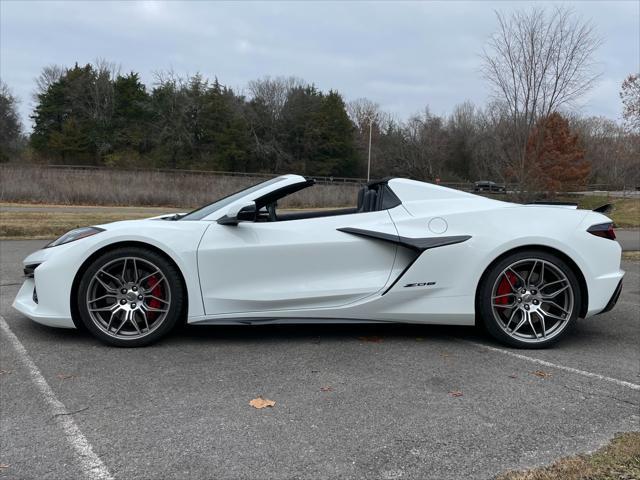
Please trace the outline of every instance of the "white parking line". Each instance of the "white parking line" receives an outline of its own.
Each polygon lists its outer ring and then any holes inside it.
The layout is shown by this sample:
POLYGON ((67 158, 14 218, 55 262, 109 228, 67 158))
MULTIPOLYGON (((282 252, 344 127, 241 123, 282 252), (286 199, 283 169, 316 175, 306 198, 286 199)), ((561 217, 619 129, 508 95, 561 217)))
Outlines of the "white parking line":
POLYGON ((11 330, 4 318, 0 315, 0 328, 3 332, 17 353, 20 360, 27 369, 34 383, 51 410, 54 419, 62 428, 68 441, 78 455, 78 460, 86 477, 91 480, 113 480, 112 476, 103 462, 94 452, 90 444, 70 415, 63 403, 58 400, 55 394, 37 367, 20 341, 11 330))
POLYGON ((593 378, 611 383, 634 390, 640 390, 640 385, 590 372, 562 365, 516 353, 511 351, 475 342, 464 340, 460 340, 462 341, 493 352, 498 352, 506 355, 537 364, 570 372, 581 375, 586 377, 593 378))

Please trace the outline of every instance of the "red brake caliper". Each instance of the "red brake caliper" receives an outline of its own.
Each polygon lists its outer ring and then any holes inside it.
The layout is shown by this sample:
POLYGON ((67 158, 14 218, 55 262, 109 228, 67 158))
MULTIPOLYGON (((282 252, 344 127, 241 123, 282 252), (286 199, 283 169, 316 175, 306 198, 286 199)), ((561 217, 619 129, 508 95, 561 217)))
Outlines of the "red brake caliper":
MULTIPOLYGON (((157 277, 155 275, 148 278, 148 284, 150 289, 150 294, 158 298, 163 298, 163 290, 161 285, 158 281, 157 277)), ((162 307, 163 303, 153 297, 148 303, 149 307, 158 309, 162 307)), ((155 319, 158 316, 159 312, 151 311, 153 312, 148 312, 149 320, 155 319)))
MULTIPOLYGON (((497 289, 496 296, 505 295, 512 292, 511 284, 516 285, 516 275, 508 271, 502 279, 497 289)), ((512 299, 508 296, 504 296, 495 299, 495 303, 505 305, 509 303, 512 303, 512 299)))

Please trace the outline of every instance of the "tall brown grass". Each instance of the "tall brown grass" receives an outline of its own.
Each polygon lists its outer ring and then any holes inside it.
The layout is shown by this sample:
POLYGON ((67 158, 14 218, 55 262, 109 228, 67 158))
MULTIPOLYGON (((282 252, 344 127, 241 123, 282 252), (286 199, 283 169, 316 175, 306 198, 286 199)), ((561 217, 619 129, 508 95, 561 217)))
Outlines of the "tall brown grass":
MULTIPOLYGON (((75 205, 136 206, 148 206, 195 207, 203 205, 242 189, 265 180, 264 177, 246 177, 200 173, 150 171, 61 169, 2 165, 0 169, 0 201, 7 202, 75 205)), ((354 206, 357 193, 358 184, 319 184, 297 193, 283 202, 281 206, 292 208, 354 206)))

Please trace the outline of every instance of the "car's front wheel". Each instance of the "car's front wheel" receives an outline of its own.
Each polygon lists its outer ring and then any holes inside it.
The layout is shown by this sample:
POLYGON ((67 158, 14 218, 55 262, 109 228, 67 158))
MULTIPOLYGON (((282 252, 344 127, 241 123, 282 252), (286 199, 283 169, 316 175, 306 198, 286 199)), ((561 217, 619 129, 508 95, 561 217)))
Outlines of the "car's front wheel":
POLYGON ((92 334, 105 343, 116 346, 127 347, 137 347, 151 344, 165 335, 176 325, 181 313, 184 293, 180 275, 175 266, 158 253, 138 247, 124 247, 107 252, 93 261, 85 271, 79 284, 77 299, 77 306, 82 322, 92 334))
POLYGON ((492 266, 484 277, 484 281, 479 290, 478 305, 480 315, 489 333, 500 341, 508 345, 520 348, 544 348, 555 343, 565 336, 576 322, 581 302, 581 294, 578 281, 572 269, 559 257, 545 251, 532 250, 518 252, 507 256, 492 266))

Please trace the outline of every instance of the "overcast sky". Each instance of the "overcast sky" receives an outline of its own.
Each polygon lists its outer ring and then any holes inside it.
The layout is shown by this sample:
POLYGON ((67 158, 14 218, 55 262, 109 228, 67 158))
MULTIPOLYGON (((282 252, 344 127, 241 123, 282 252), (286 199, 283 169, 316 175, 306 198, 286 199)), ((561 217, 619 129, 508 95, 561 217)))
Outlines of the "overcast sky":
MULTIPOLYGON (((479 55, 488 37, 496 28, 495 9, 505 12, 532 5, 527 2, 264 2, 217 3, 200 1, 182 2, 98 2, 10 1, 0 0, 0 76, 21 100, 20 110, 26 126, 30 126, 28 116, 33 105, 34 80, 44 65, 86 63, 100 57, 117 63, 123 72, 138 71, 147 85, 153 85, 153 71, 170 69, 183 74, 202 73, 242 92, 248 80, 264 76, 293 75, 314 83, 323 90, 337 89, 349 100, 366 96, 402 119, 429 105, 434 113, 447 114, 456 104, 468 99, 481 105, 487 100, 489 89, 479 72, 479 55)), ((640 1, 544 2, 548 8, 561 4, 571 6, 580 16, 593 22, 604 42, 597 55, 604 76, 581 106, 583 114, 620 118, 619 86, 626 75, 640 69, 640 1)))

